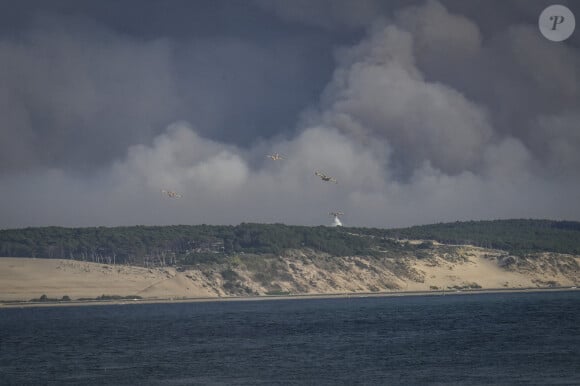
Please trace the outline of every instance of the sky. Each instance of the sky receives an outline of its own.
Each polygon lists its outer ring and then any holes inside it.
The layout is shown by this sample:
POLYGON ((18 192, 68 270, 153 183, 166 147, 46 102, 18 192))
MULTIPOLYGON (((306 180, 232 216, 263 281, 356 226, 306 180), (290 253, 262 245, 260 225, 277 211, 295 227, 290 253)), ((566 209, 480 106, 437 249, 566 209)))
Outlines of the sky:
MULTIPOLYGON (((580 27, 562 43, 548 40, 538 30, 538 16, 552 2, 541 0, 433 0, 425 1, 337 0, 160 1, 150 0, 11 0, 0 3, 0 229, 39 226, 109 226, 132 225, 278 223, 305 225, 331 225, 334 221, 328 212, 342 211, 344 226, 399 227, 450 221, 525 218, 580 220, 580 27), (319 171, 336 178, 337 184, 322 181, 313 172, 319 171), (161 189, 180 193, 179 200, 163 194, 161 189), (265 155, 282 153, 285 159, 274 161, 265 155)), ((580 2, 558 1, 580 18, 580 2)))

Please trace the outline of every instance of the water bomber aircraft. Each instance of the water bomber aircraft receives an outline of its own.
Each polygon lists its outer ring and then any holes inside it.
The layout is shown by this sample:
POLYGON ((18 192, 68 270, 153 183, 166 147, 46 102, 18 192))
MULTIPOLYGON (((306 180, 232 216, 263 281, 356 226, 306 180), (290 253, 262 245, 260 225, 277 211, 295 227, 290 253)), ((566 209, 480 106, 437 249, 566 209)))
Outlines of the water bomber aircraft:
POLYGON ((315 171, 315 173, 314 174, 319 177, 324 181, 326 182, 330 182, 337 183, 337 181, 334 177, 328 176, 325 174, 319 171, 315 171))
POLYGON ((182 197, 182 195, 174 191, 170 191, 163 189, 162 188, 161 193, 162 193, 167 195, 168 197, 178 199, 182 197))
POLYGON ((344 215, 344 213, 340 211, 336 211, 338 212, 329 212, 329 215, 333 217, 334 218, 334 222, 330 225, 334 227, 340 226, 343 226, 342 222, 341 222, 339 217, 343 215, 344 215))
POLYGON ((274 154, 269 154, 265 156, 275 161, 282 160, 286 158, 282 155, 278 153, 272 153, 274 154))

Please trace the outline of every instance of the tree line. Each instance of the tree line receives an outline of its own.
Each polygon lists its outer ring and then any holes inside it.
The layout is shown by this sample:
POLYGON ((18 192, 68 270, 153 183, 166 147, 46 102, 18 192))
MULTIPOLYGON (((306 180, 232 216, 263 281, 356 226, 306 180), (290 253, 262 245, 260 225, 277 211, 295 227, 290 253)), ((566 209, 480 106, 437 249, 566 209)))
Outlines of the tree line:
POLYGON ((49 227, 0 230, 0 256, 70 259, 112 264, 159 265, 174 265, 213 261, 235 253, 278 254, 287 249, 309 248, 339 256, 371 253, 371 244, 370 240, 348 234, 337 228, 289 226, 281 224, 258 224, 244 223, 237 226, 184 225, 174 226, 152 226, 69 228, 57 227, 49 227))
POLYGON ((111 264, 128 264, 146 266, 169 266, 221 261, 233 254, 279 254, 286 250, 306 248, 336 256, 363 255, 384 255, 390 253, 420 253, 422 249, 431 248, 429 243, 414 245, 399 240, 404 239, 434 240, 446 244, 469 244, 488 248, 501 249, 513 254, 523 254, 544 251, 575 254, 580 254, 580 223, 567 221, 529 220, 494 220, 445 223, 397 229, 290 226, 282 224, 265 224, 245 223, 235 226, 186 225, 170 226, 93 227, 81 228, 45 227, 0 230, 0 256, 70 259, 111 264))
POLYGON ((467 244, 481 247, 505 250, 515 255, 520 255, 538 252, 552 252, 572 254, 580 254, 580 222, 524 219, 515 219, 511 220, 469 221, 417 226, 407 228, 383 230, 379 229, 365 229, 365 233, 395 238, 432 240, 447 244, 467 244))

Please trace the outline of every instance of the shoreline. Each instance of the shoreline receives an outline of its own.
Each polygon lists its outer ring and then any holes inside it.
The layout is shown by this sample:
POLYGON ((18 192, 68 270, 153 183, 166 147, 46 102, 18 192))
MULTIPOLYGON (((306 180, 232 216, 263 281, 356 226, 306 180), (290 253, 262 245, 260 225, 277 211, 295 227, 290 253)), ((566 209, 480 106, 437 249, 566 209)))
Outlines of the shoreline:
POLYGON ((10 301, 0 300, 0 309, 5 308, 63 307, 72 307, 95 306, 141 304, 165 304, 188 303, 227 302, 252 301, 279 300, 331 299, 367 298, 372 297, 400 297, 423 296, 453 296, 502 293, 558 292, 578 291, 577 287, 540 287, 518 288, 500 288, 478 289, 445 291, 441 290, 427 291, 408 291, 374 292, 331 293, 309 294, 281 295, 241 296, 219 297, 166 298, 119 299, 105 300, 86 300, 78 301, 74 300, 66 301, 10 301))

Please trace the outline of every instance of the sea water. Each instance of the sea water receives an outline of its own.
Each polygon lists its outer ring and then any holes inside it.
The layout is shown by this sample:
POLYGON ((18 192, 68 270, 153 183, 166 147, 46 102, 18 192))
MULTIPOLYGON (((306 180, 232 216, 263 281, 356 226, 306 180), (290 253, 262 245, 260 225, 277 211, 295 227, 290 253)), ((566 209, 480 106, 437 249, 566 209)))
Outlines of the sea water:
POLYGON ((459 385, 501 384, 518 385, 580 384, 580 291, 564 292, 480 294, 468 295, 348 298, 113 305, 0 309, 0 385, 45 384, 98 385, 105 384, 200 385, 277 385, 281 384, 314 385, 407 385, 426 384, 459 385))

